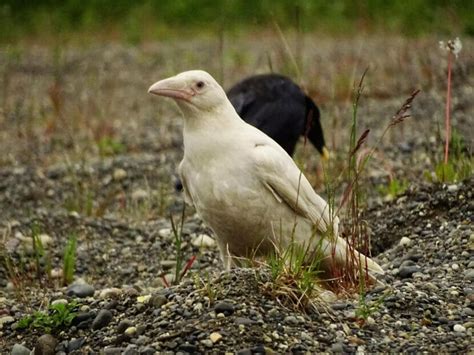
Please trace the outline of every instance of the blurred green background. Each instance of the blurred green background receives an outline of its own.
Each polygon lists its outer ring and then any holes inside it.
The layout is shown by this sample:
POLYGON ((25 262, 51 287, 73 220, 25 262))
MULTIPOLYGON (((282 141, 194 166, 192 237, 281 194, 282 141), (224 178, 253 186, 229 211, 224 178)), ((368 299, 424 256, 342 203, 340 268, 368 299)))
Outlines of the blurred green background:
POLYGON ((66 0, 62 1, 48 0, 1 0, 0 5, 0 41, 4 43, 13 43, 20 40, 51 39, 69 39, 93 36, 97 38, 125 40, 133 43, 153 39, 160 39, 185 32, 192 34, 204 34, 222 30, 233 32, 259 29, 272 26, 274 22, 283 28, 294 28, 301 31, 316 31, 336 35, 377 32, 399 33, 404 35, 417 36, 428 34, 453 35, 474 35, 474 0, 403 0, 397 1, 375 0, 259 0, 154 0, 66 0))

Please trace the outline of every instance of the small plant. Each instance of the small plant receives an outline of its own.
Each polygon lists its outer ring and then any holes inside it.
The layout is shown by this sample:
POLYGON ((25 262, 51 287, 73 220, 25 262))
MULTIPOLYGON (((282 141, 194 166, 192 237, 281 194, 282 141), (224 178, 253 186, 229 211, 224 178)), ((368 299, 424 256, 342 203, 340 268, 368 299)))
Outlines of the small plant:
POLYGON ((359 300, 358 305, 355 311, 356 317, 365 322, 372 315, 379 310, 385 299, 390 293, 384 293, 374 300, 368 301, 365 294, 359 294, 359 300))
POLYGON ((63 284, 66 285, 70 284, 73 280, 75 269, 76 254, 77 238, 76 234, 71 234, 69 238, 64 252, 63 263, 63 284))
POLYGON ((108 136, 104 136, 99 139, 96 143, 99 151, 99 153, 102 157, 116 155, 124 152, 126 149, 125 145, 112 137, 108 136))
POLYGON ((449 154, 449 144, 451 132, 451 122, 450 118, 451 104, 451 72, 453 56, 457 57, 462 48, 462 44, 458 37, 454 40, 449 40, 445 45, 443 41, 439 42, 441 49, 447 50, 448 54, 447 84, 446 104, 445 117, 445 141, 444 160, 444 164, 448 164, 449 154))
MULTIPOLYGON (((175 274, 174 279, 171 283, 173 285, 179 284, 180 282, 191 268, 196 258, 195 254, 184 264, 184 257, 182 249, 183 235, 183 228, 185 216, 185 206, 183 203, 183 206, 181 218, 181 222, 179 228, 177 227, 172 215, 170 215, 170 220, 175 242, 176 258, 175 274)), ((170 283, 163 274, 162 279, 166 287, 170 287, 170 283)))
POLYGON ((434 175, 427 173, 424 175, 431 181, 436 180, 440 182, 456 182, 464 179, 472 175, 473 165, 473 161, 472 157, 466 155, 461 147, 462 141, 461 137, 451 129, 451 97, 452 75, 452 67, 453 59, 457 58, 462 48, 462 44, 458 37, 454 40, 450 40, 446 43, 440 42, 440 47, 448 52, 447 83, 445 118, 445 136, 443 160, 435 165, 434 171, 434 175), (450 156, 450 148, 452 153, 450 156))
POLYGON ((379 193, 392 199, 404 194, 408 187, 408 181, 404 179, 400 180, 399 180, 395 178, 391 178, 389 181, 388 185, 379 185, 378 188, 379 193))
POLYGON ((24 329, 29 328, 38 329, 47 333, 58 332, 65 327, 69 327, 76 316, 78 304, 74 301, 66 304, 61 303, 50 305, 47 312, 37 311, 30 315, 24 317, 19 320, 17 324, 19 329, 24 329))

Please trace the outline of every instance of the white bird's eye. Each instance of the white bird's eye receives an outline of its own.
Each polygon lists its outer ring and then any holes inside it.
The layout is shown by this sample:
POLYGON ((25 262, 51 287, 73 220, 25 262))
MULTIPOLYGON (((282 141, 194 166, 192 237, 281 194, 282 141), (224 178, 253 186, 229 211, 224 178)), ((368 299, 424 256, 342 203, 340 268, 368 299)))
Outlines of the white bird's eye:
POLYGON ((196 86, 198 89, 202 89, 205 85, 206 84, 202 81, 198 81, 196 84, 196 86))

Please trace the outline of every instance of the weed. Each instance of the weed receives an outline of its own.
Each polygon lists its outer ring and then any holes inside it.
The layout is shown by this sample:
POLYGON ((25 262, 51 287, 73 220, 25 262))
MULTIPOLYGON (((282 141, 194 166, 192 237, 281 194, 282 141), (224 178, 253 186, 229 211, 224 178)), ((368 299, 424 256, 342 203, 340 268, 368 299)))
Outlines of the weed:
POLYGON ((312 242, 304 246, 294 240, 285 249, 281 249, 275 246, 275 252, 262 264, 270 271, 271 282, 265 282, 263 285, 264 289, 283 306, 294 308, 306 311, 314 307, 317 296, 320 293, 321 289, 317 282, 319 280, 321 271, 321 262, 324 258, 322 252, 321 243, 315 246, 312 242))
POLYGON ((103 156, 101 157, 116 155, 124 152, 126 149, 125 145, 112 137, 108 136, 103 136, 96 141, 97 147, 99 151, 100 156, 103 156))
POLYGON ((380 194, 389 198, 392 199, 404 194, 408 187, 408 181, 405 179, 399 180, 395 178, 391 178, 389 181, 388 185, 380 185, 378 186, 378 190, 380 194))
POLYGON ((73 280, 75 269, 76 254, 77 238, 76 234, 71 234, 69 238, 64 252, 63 263, 63 284, 66 285, 70 284, 73 280))
MULTIPOLYGON (((195 254, 184 264, 184 257, 182 248, 183 236, 183 228, 185 216, 185 203, 183 205, 180 225, 178 229, 172 215, 170 215, 170 219, 172 230, 174 236, 176 256, 176 263, 174 279, 171 284, 175 285, 180 283, 180 282, 191 268, 196 258, 195 254)), ((170 287, 170 283, 163 274, 162 279, 166 287, 170 287)))
POLYGON ((18 329, 24 329, 29 328, 38 329, 46 333, 57 332, 66 327, 70 326, 77 314, 78 305, 75 301, 66 304, 62 303, 50 305, 47 312, 39 311, 34 312, 32 315, 25 316, 18 321, 18 329))
POLYGON ((384 301, 385 301, 386 297, 390 295, 390 292, 386 292, 381 295, 374 300, 368 301, 365 293, 359 295, 359 300, 358 305, 355 311, 356 317, 360 319, 365 322, 369 317, 379 310, 384 301))

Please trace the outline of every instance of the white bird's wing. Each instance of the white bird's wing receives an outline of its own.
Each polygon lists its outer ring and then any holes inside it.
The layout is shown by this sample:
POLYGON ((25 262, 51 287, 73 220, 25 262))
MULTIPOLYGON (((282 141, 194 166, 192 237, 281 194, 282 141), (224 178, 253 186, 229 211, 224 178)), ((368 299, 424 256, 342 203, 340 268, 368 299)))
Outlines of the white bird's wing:
POLYGON ((253 153, 256 165, 255 170, 265 187, 268 188, 279 202, 283 201, 298 214, 303 217, 308 219, 323 233, 327 231, 329 226, 333 225, 333 232, 337 237, 338 218, 331 215, 330 207, 327 202, 323 199, 315 192, 307 179, 298 168, 291 158, 283 150, 268 144, 256 144, 253 153))
POLYGON ((178 167, 178 173, 180 177, 183 187, 184 197, 185 203, 187 203, 189 205, 194 205, 189 189, 183 167, 184 160, 182 161, 181 161, 178 167))

